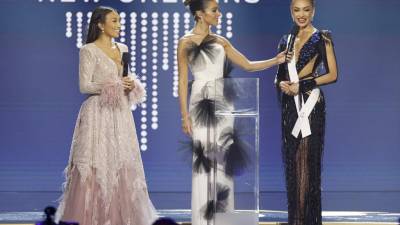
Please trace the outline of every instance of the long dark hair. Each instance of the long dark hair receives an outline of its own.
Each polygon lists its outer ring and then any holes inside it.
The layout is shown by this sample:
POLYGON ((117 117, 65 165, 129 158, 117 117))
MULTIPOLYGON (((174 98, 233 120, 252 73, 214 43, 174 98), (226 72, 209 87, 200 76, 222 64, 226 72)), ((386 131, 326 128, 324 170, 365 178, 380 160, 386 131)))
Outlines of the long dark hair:
POLYGON ((110 7, 102 6, 98 6, 92 13, 92 17, 91 15, 90 22, 87 36, 86 43, 86 44, 94 42, 100 35, 102 31, 101 30, 98 25, 100 23, 105 23, 106 17, 106 15, 113 11, 116 12, 116 10, 110 7))

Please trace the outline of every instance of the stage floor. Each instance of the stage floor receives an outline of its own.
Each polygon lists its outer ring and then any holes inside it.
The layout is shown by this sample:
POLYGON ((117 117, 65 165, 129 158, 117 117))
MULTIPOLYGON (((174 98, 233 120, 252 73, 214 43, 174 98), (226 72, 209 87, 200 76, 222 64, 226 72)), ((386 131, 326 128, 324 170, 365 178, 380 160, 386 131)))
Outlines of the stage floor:
MULTIPOLYGON (((351 224, 354 225, 370 225, 375 224, 400 225, 400 213, 378 212, 365 212, 343 211, 323 211, 323 217, 324 225, 338 224, 343 225, 351 224)), ((11 224, 30 225, 34 223, 34 221, 41 221, 43 214, 42 212, 0 212, 0 225, 11 224)), ((283 211, 275 211, 261 210, 259 217, 260 224, 276 225, 281 224, 285 224, 287 221, 287 212, 283 211)), ((181 223, 190 223, 191 214, 190 210, 158 210, 159 216, 172 218, 181 223)))

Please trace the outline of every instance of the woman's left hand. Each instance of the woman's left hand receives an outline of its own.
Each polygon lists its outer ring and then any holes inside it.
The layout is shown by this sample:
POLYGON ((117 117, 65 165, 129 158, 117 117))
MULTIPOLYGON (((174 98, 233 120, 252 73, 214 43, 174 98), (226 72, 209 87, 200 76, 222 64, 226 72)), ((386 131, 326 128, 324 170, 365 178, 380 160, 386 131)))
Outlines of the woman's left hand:
POLYGON ((122 80, 122 84, 124 88, 124 90, 129 92, 133 90, 135 87, 135 85, 134 80, 129 77, 123 77, 122 80))
POLYGON ((279 85, 282 91, 283 92, 288 95, 293 96, 297 95, 299 91, 299 83, 294 83, 287 81, 281 81, 279 85))
POLYGON ((299 83, 291 83, 289 86, 289 95, 296 96, 294 95, 298 95, 299 91, 299 83))

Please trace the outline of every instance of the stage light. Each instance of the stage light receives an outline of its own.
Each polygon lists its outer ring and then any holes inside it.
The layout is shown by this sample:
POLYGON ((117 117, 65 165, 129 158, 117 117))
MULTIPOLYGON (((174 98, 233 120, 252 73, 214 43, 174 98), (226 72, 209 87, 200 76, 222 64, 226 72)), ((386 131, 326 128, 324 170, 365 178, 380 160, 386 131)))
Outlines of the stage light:
POLYGON ((82 20, 83 14, 82 12, 78 12, 76 13, 77 29, 77 34, 76 45, 79 49, 83 44, 82 35, 82 29, 80 29, 82 26, 83 18, 82 20))
POLYGON ((134 74, 136 71, 136 36, 137 30, 136 32, 137 24, 136 26, 137 20, 137 15, 135 12, 131 12, 133 13, 130 13, 130 23, 131 23, 130 27, 131 37, 130 35, 131 41, 131 49, 130 47, 131 53, 131 70, 134 74))
POLYGON ((126 21, 125 16, 126 18, 126 14, 125 12, 121 12, 119 13, 120 17, 121 29, 120 33, 120 37, 119 41, 123 43, 125 43, 126 39, 125 37, 126 33, 125 30, 126 26, 125 28, 126 21))
POLYGON ((218 25, 216 27, 217 31, 215 32, 219 35, 223 34, 222 33, 222 26, 223 16, 221 13, 221 16, 218 22, 218 25))
POLYGON ((167 55, 163 55, 162 65, 162 69, 166 72, 169 68, 168 49, 168 38, 169 20, 169 14, 167 13, 163 13, 162 16, 163 17, 162 21, 163 27, 162 25, 163 31, 163 52, 166 53, 167 53, 167 55))
POLYGON ((65 14, 66 18, 66 34, 65 34, 67 38, 71 38, 72 36, 72 13, 70 12, 68 12, 65 14))
POLYGON ((190 26, 190 20, 191 22, 190 18, 191 16, 190 14, 186 12, 185 14, 184 12, 184 32, 185 34, 189 32, 190 26))
POLYGON ((226 15, 227 18, 226 23, 227 24, 226 29, 227 33, 226 31, 226 36, 229 40, 230 39, 233 37, 232 27, 233 21, 233 13, 229 12, 226 15))
MULTIPOLYGON (((180 26, 179 28, 180 20, 180 14, 178 13, 174 13, 173 28, 173 34, 174 32, 173 39, 173 47, 174 51, 173 60, 173 80, 178 79, 177 60, 177 49, 180 31, 180 26)), ((184 33, 186 33, 189 31, 190 15, 190 14, 186 12, 183 16, 184 18, 184 33)), ((172 85, 172 96, 176 98, 177 97, 178 97, 177 87, 177 83, 173 82, 172 85)))
POLYGON ((155 130, 157 130, 159 126, 158 125, 157 123, 153 123, 152 125, 152 129, 155 130))
MULTIPOLYGON (((149 25, 148 18, 148 13, 144 12, 140 14, 141 19, 139 24, 141 25, 140 30, 141 32, 140 36, 141 54, 140 58, 141 62, 140 64, 141 68, 141 79, 144 86, 145 87, 147 86, 148 70, 147 71, 148 62, 147 64, 148 56, 147 57, 148 49, 148 44, 149 44, 148 40, 149 36, 147 32, 148 32, 148 28, 147 26, 149 25)), ((147 100, 147 96, 144 100, 144 103, 140 106, 142 106, 141 114, 142 114, 140 138, 141 148, 142 152, 147 150, 147 139, 144 139, 142 133, 146 132, 147 135, 147 106, 146 102, 147 100)))
MULTIPOLYGON (((158 44, 157 38, 158 38, 158 18, 158 13, 152 13, 152 36, 153 38, 152 42, 153 46, 152 59, 152 81, 152 99, 157 98, 158 98, 158 88, 157 84, 158 80, 157 78, 158 74, 158 67, 157 65, 158 61, 157 56, 158 58, 158 54, 157 52, 158 48, 157 44, 158 44), (153 94, 156 93, 156 95, 153 94)), ((152 108, 152 112, 156 111, 158 109, 153 107, 152 108)), ((153 115, 152 117, 152 121, 158 117, 153 115)), ((154 127, 152 122, 152 127, 154 130, 154 127)))

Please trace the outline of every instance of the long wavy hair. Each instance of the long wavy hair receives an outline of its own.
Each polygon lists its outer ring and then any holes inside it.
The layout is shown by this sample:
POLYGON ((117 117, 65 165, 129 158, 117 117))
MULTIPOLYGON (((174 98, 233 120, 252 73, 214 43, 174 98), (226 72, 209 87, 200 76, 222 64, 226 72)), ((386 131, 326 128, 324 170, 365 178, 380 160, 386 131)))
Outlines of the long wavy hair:
POLYGON ((116 10, 110 7, 103 6, 99 6, 92 12, 92 16, 91 17, 86 40, 86 44, 91 43, 98 39, 98 38, 102 32, 98 25, 100 23, 105 23, 106 17, 106 15, 110 13, 111 12, 117 12, 116 10))

